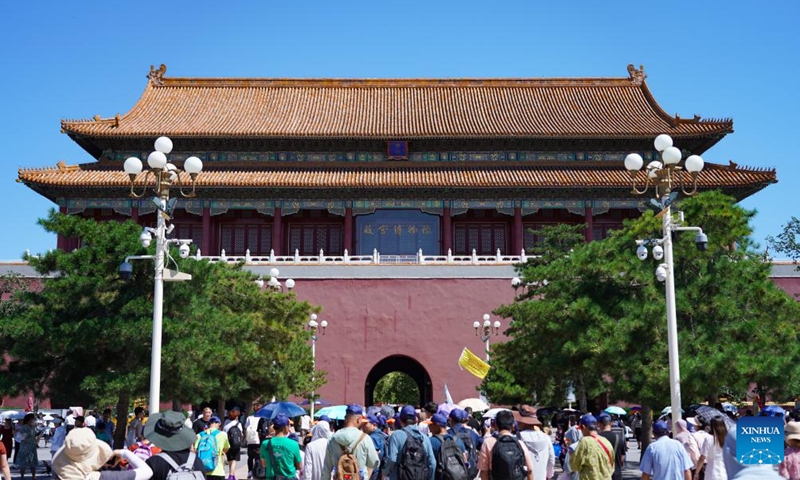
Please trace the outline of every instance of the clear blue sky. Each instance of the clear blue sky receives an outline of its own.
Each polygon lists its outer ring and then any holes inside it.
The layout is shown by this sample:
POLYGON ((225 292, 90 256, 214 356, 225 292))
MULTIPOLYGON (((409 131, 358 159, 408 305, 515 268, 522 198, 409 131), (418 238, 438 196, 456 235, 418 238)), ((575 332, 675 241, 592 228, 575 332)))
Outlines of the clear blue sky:
POLYGON ((28 248, 35 254, 55 247, 57 241, 35 223, 55 205, 15 181, 18 167, 52 167, 61 159, 72 165, 93 159, 59 130, 61 118, 107 117, 127 112, 142 94, 150 64, 166 63, 168 76, 235 77, 545 77, 627 76, 626 64, 644 64, 649 88, 666 111, 684 116, 733 117, 735 131, 703 156, 707 161, 726 164, 731 159, 744 166, 777 167, 779 182, 742 203, 757 210, 754 239, 763 245, 765 236, 778 233, 792 215, 800 216, 793 192, 800 188, 800 160, 790 147, 799 129, 798 78, 800 2, 697 1, 497 1, 493 2, 393 0, 321 2, 305 1, 170 1, 160 2, 12 2, 2 9, 0 29, 6 72, 0 79, 3 94, 0 123, 5 154, 0 165, 0 221, 6 232, 0 241, 0 260, 17 259, 28 248))

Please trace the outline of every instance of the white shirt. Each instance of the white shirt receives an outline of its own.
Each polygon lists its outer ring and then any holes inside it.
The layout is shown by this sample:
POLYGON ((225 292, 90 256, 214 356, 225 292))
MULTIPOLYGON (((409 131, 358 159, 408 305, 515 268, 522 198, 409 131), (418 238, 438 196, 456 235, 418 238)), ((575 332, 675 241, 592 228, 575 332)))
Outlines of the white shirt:
POLYGON ((709 480, 726 480, 728 478, 723 460, 723 452, 713 435, 708 435, 708 436, 700 447, 700 453, 706 457, 705 479, 709 480))
POLYGON ((323 476, 323 468, 329 439, 325 438, 319 438, 306 445, 305 450, 305 455, 303 465, 303 480, 321 480, 330 478, 330 474, 323 476))
POLYGON ((554 475, 555 457, 553 445, 550 437, 541 431, 535 430, 524 430, 519 433, 521 438, 530 451, 533 462, 533 479, 540 479, 550 478, 554 475))
POLYGON ((311 426, 311 419, 309 415, 303 415, 300 422, 301 424, 301 430, 310 430, 311 426))

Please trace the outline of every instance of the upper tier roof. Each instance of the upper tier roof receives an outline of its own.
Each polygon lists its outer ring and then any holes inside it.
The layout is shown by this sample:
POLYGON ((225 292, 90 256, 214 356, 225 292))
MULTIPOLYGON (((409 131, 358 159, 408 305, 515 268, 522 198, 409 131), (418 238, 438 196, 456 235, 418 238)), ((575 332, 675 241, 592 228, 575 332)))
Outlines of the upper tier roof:
POLYGON ((168 136, 174 138, 369 139, 476 139, 489 138, 568 139, 651 138, 667 132, 676 139, 704 138, 703 147, 707 148, 732 130, 732 120, 683 119, 667 114, 657 103, 647 87, 643 70, 628 66, 629 76, 617 78, 451 79, 291 79, 165 78, 166 66, 151 69, 148 84, 140 99, 128 113, 108 119, 62 120, 62 130, 89 148, 101 139, 168 136))

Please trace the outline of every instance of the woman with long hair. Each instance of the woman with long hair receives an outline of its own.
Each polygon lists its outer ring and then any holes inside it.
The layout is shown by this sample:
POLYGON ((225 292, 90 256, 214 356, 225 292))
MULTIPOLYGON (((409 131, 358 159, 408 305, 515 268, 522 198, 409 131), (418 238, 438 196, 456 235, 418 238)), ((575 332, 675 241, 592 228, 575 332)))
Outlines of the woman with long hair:
POLYGON ((38 464, 38 455, 37 451, 38 445, 35 426, 36 416, 32 413, 27 413, 23 419, 17 433, 20 445, 19 453, 15 458, 15 462, 20 471, 20 479, 23 480, 27 469, 31 469, 31 479, 36 480, 36 468, 38 464))
POLYGON ((699 472, 703 464, 706 463, 705 476, 705 480, 727 480, 727 474, 723 460, 723 448, 727 434, 727 428, 725 422, 722 418, 716 417, 710 420, 710 432, 711 436, 700 446, 700 451, 701 455, 697 463, 696 473, 694 478, 698 479, 699 472))

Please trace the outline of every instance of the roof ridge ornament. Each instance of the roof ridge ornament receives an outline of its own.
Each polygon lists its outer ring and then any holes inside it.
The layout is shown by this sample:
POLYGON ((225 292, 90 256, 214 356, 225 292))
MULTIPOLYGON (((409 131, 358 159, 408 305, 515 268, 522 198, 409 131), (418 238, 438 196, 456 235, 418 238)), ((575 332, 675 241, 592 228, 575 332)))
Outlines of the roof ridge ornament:
POLYGON ((157 70, 152 64, 150 67, 150 71, 147 77, 152 85, 159 86, 163 86, 163 81, 167 68, 165 64, 161 64, 157 70))
POLYGON ((629 74, 629 78, 634 86, 641 86, 644 82, 647 76, 644 72, 644 68, 642 64, 637 71, 633 64, 628 64, 627 69, 629 74))

